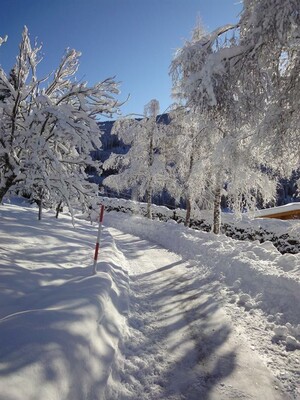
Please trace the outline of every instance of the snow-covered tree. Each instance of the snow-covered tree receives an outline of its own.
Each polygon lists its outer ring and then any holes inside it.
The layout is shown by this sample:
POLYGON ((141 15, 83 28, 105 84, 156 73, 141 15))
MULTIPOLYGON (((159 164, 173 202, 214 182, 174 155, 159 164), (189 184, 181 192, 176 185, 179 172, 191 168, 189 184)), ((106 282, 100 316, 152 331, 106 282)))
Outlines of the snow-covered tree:
POLYGON ((239 85, 237 63, 244 54, 244 49, 240 45, 235 25, 227 25, 207 35, 199 26, 195 29, 192 40, 186 42, 182 49, 177 52, 171 66, 171 72, 174 84, 173 89, 174 96, 184 101, 188 110, 203 119, 209 121, 209 129, 205 133, 211 137, 209 141, 213 145, 207 158, 211 173, 210 181, 214 186, 214 216, 213 231, 218 234, 220 227, 220 202, 223 188, 227 188, 229 196, 235 208, 250 207, 254 205, 252 193, 261 188, 264 197, 268 200, 273 196, 275 185, 271 183, 267 185, 260 183, 268 179, 262 179, 261 168, 261 160, 258 152, 251 148, 249 139, 251 132, 246 110, 241 107, 241 89, 239 85))
POLYGON ((4 38, 0 37, 0 46, 5 42, 6 42, 8 37, 7 34, 4 38))
POLYGON ((286 176, 299 165, 300 151, 299 131, 300 127, 299 109, 300 101, 300 5, 299 0, 244 0, 244 5, 239 24, 240 28, 240 44, 244 51, 239 63, 241 71, 239 77, 244 93, 255 91, 257 97, 250 103, 246 104, 249 113, 253 115, 257 123, 253 130, 256 134, 253 143, 263 149, 265 159, 286 176))
POLYGON ((85 205, 89 197, 97 192, 97 186, 87 182, 85 170, 88 165, 99 171, 100 166, 98 162, 92 160, 90 154, 92 150, 101 146, 99 129, 96 118, 100 115, 110 116, 118 110, 119 103, 115 100, 115 96, 118 92, 118 85, 112 77, 90 87, 84 82, 78 82, 75 77, 79 64, 80 53, 74 50, 67 50, 56 70, 44 79, 39 79, 37 75, 37 67, 41 60, 40 52, 41 46, 31 45, 27 28, 25 26, 16 63, 9 76, 0 68, 0 93, 6 93, 0 104, 0 202, 7 192, 15 189, 28 191, 32 188, 53 193, 71 207, 74 199, 85 205))
MULTIPOLYGON (((191 112, 199 114, 200 118, 208 119, 214 122, 216 129, 211 130, 210 135, 217 135, 211 142, 218 142, 218 139, 226 135, 232 130, 233 112, 235 101, 231 88, 232 79, 230 67, 228 60, 228 49, 235 38, 231 36, 229 44, 221 36, 234 29, 233 25, 218 29, 209 35, 203 30, 201 26, 197 26, 193 33, 192 40, 186 42, 182 49, 177 52, 171 66, 171 72, 173 79, 173 95, 181 101, 185 100, 186 106, 191 112)), ((222 181, 222 165, 215 165, 215 185, 214 192, 215 198, 214 205, 214 231, 218 234, 220 223, 220 208, 222 181)))
POLYGON ((164 188, 166 176, 164 167, 165 165, 160 143, 164 128, 158 121, 159 105, 158 101, 154 99, 149 102, 145 107, 144 118, 140 120, 128 119, 121 119, 114 124, 113 133, 118 135, 126 145, 130 145, 129 151, 125 154, 112 154, 108 160, 104 163, 104 168, 109 169, 113 167, 118 170, 118 174, 109 176, 104 180, 104 184, 116 190, 124 190, 129 189, 133 190, 140 199, 146 197, 147 207, 147 216, 151 219, 151 206, 153 194, 160 191, 164 188))
POLYGON ((187 112, 185 108, 181 107, 176 107, 170 114, 170 123, 166 128, 167 133, 164 137, 164 143, 168 175, 169 180, 167 184, 167 191, 174 197, 177 202, 184 201, 186 205, 186 212, 185 225, 189 226, 192 213, 199 208, 199 202, 203 206, 209 207, 212 202, 211 185, 210 181, 211 177, 210 164, 208 162, 212 144, 208 141, 212 138, 205 132, 208 128, 207 121, 200 118, 191 111, 187 112))

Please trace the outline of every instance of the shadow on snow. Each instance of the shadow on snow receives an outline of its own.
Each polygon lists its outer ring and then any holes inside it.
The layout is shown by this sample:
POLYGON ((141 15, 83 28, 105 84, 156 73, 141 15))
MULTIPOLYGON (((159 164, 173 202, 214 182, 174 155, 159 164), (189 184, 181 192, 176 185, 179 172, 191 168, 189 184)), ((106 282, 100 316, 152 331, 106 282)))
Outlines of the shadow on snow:
MULTIPOLYGON (((218 314, 221 305, 218 294, 219 289, 218 282, 212 280, 212 276, 206 275, 193 277, 187 269, 182 273, 175 271, 182 264, 186 264, 181 260, 147 272, 131 276, 130 324, 133 337, 124 346, 124 350, 127 360, 127 371, 133 375, 134 379, 129 381, 128 375, 122 378, 129 386, 135 381, 135 395, 125 395, 124 399, 138 398, 137 393, 145 399, 173 399, 203 400, 208 399, 211 391, 220 381, 232 374, 236 366, 236 354, 234 350, 226 351, 217 351, 226 343, 231 331, 229 325, 224 321, 218 321, 218 314), (162 359, 167 351, 169 360, 162 359)), ((149 243, 139 239, 135 240, 118 234, 115 239, 128 259, 137 259, 139 254, 145 254, 149 250, 149 243)), ((153 244, 150 248, 159 248, 153 244)))

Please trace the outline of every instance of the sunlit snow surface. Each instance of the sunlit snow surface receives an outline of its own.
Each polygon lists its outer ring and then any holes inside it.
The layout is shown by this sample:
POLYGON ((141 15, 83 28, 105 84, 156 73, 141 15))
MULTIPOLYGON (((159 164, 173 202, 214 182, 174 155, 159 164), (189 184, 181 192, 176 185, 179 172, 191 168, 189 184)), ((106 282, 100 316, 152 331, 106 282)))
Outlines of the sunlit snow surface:
POLYGON ((7 400, 66 400, 167 399, 171 400, 218 399, 300 399, 300 255, 281 255, 269 241, 265 243, 236 241, 222 235, 218 236, 185 228, 172 222, 166 223, 115 213, 105 214, 97 276, 91 276, 94 249, 97 227, 83 220, 76 220, 74 228, 69 217, 62 214, 57 221, 52 212, 44 212, 43 221, 37 221, 37 210, 24 204, 6 204, 0 207, 0 251, 1 257, 0 282, 0 400, 7 400))

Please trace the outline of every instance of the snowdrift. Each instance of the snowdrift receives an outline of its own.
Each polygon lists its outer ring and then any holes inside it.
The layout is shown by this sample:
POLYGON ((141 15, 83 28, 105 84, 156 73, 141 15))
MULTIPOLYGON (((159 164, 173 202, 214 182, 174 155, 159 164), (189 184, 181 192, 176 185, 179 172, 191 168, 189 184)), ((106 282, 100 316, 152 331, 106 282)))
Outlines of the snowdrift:
POLYGON ((118 349, 122 339, 126 336, 126 326, 128 279, 126 271, 122 269, 122 256, 114 246, 113 239, 108 235, 104 236, 105 244, 102 250, 104 262, 99 263, 99 271, 96 276, 91 276, 92 268, 91 264, 95 235, 95 228, 83 222, 78 222, 75 230, 69 218, 65 216, 57 221, 51 213, 45 213, 44 220, 38 222, 35 209, 5 205, 0 208, 1 227, 0 308, 0 400, 49 399, 63 399, 81 400, 89 398, 111 399, 110 392, 114 385, 120 355, 118 349))

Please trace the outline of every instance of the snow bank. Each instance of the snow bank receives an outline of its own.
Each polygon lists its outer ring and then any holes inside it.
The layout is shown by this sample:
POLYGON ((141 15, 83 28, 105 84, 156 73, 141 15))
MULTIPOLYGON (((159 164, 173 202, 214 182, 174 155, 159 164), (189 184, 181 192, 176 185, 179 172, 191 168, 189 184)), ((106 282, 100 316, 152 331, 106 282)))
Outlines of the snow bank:
MULTIPOLYGON (((264 218, 254 219, 254 214, 243 214, 237 217, 230 213, 222 213, 222 221, 221 230, 225 235, 238 240, 248 240, 252 241, 257 240, 262 243, 270 240, 281 253, 287 253, 296 254, 300 252, 300 243, 299 239, 300 233, 300 220, 284 220, 286 221, 264 218)), ((125 213, 131 215, 141 215, 146 216, 147 212, 147 207, 146 203, 139 202, 130 200, 101 197, 100 202, 105 205, 106 211, 116 211, 125 213)), ((173 220, 179 223, 183 223, 185 219, 185 210, 181 209, 172 210, 163 206, 152 205, 153 218, 163 221, 173 220)), ((201 211, 195 218, 191 220, 191 227, 195 229, 210 232, 212 224, 212 213, 208 211, 201 211)), ((96 215, 92 215, 92 219, 96 219, 96 215)))
POLYGON ((122 340, 126 335, 126 325, 128 282, 127 274, 123 267, 124 261, 123 255, 116 249, 113 239, 107 232, 104 236, 105 244, 102 249, 102 262, 98 264, 99 273, 91 277, 92 268, 91 263, 96 235, 96 228, 83 221, 76 223, 76 229, 73 228, 69 217, 63 216, 56 221, 52 213, 45 213, 42 221, 38 222, 36 210, 23 206, 4 205, 0 209, 1 230, 0 293, 0 400, 66 399, 79 400, 96 398, 111 399, 110 391, 118 384, 117 372, 122 361, 118 348, 122 340))
POLYGON ((198 264, 205 265, 214 271, 218 279, 222 279, 227 285, 230 302, 235 302, 250 312, 256 309, 261 310, 265 316, 266 329, 274 329, 274 340, 278 340, 291 350, 300 348, 300 254, 288 254, 282 255, 269 240, 262 244, 258 242, 236 241, 223 235, 216 236, 211 233, 198 231, 184 227, 173 221, 166 223, 148 220, 142 217, 130 217, 111 212, 106 218, 109 224, 124 231, 147 239, 183 256, 185 259, 192 260, 196 269, 198 264))

